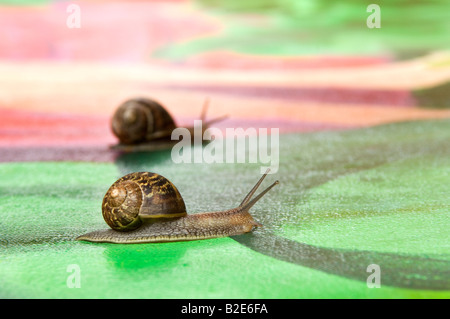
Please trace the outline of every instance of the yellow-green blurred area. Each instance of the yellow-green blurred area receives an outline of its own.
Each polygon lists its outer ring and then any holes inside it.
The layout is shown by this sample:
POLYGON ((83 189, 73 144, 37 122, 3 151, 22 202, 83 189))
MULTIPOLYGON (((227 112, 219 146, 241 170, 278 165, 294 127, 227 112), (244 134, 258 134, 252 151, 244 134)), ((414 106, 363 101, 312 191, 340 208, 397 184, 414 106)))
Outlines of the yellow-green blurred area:
POLYGON ((396 58, 405 58, 421 55, 430 51, 450 48, 450 21, 449 17, 450 5, 449 1, 413 1, 409 0, 373 1, 286 0, 274 1, 265 0, 255 1, 242 1, 196 0, 197 4, 206 10, 212 10, 221 16, 225 25, 225 31, 222 37, 207 39, 185 45, 183 49, 189 52, 201 49, 212 49, 223 46, 242 52, 264 54, 300 55, 323 54, 372 54, 390 55, 396 58), (380 19, 380 28, 368 28, 367 21, 375 11, 370 7, 371 3, 379 6, 380 19))

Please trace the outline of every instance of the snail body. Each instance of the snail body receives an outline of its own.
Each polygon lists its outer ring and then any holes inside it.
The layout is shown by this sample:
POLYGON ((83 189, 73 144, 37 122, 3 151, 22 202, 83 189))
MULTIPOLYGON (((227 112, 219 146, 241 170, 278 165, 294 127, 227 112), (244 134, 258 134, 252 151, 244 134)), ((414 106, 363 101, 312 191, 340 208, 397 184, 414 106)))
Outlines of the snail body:
POLYGON ((78 240, 97 242, 124 243, 138 243, 184 241, 205 239, 232 236, 250 232, 253 228, 262 226, 249 213, 250 208, 265 194, 279 182, 277 181, 267 188, 256 197, 251 199, 255 192, 267 174, 264 174, 238 207, 223 211, 187 214, 184 202, 180 194, 174 185, 164 177, 155 173, 143 172, 127 174, 115 182, 106 193, 102 205, 102 215, 111 229, 95 231, 78 237, 78 240))
MULTIPOLYGON (((119 144, 112 147, 113 149, 126 150, 151 150, 162 149, 171 147, 174 143, 171 139, 172 132, 177 126, 175 121, 172 116, 160 103, 155 100, 147 98, 133 98, 124 102, 117 108, 112 117, 111 124, 111 129, 113 133, 119 140, 119 144)), ((222 120, 223 116, 209 121, 205 123, 202 133, 213 123, 222 120)), ((202 110, 201 118, 202 122, 205 120, 206 112, 208 105, 207 99, 202 110)), ((188 127, 189 131, 193 133, 195 127, 188 127)))

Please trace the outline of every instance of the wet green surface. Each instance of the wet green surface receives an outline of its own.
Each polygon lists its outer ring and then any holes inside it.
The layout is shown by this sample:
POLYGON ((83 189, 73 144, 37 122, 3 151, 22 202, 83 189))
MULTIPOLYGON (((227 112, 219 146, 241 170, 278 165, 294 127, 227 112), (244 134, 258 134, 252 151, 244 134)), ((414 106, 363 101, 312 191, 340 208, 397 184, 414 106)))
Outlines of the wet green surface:
POLYGON ((119 158, 116 163, 5 163, 0 165, 0 223, 1 233, 0 268, 0 296, 10 298, 140 298, 346 298, 448 298, 450 294, 450 248, 448 243, 450 224, 448 186, 450 182, 450 120, 397 124, 352 131, 285 135, 280 137, 280 167, 277 174, 268 176, 263 186, 278 178, 282 183, 252 209, 253 214, 265 227, 251 234, 229 238, 180 243, 123 245, 90 243, 74 241, 75 237, 88 231, 107 227, 100 214, 101 200, 108 187, 119 177, 130 171, 146 170, 161 173, 175 184, 185 199, 188 212, 217 210, 238 205, 249 189, 259 177, 259 166, 252 164, 173 164, 169 152, 130 154, 119 158), (368 264, 379 264, 381 269, 381 289, 368 289, 366 282, 368 264), (66 270, 73 263, 81 269, 81 288, 68 288, 66 281, 71 273, 66 270))

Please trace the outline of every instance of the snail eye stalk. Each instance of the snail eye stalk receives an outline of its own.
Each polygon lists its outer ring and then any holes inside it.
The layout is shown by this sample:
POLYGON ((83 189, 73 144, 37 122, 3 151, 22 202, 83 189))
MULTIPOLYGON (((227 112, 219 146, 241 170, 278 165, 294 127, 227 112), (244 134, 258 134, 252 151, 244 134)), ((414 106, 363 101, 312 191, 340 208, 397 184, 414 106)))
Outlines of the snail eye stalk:
POLYGON ((264 179, 270 171, 269 167, 266 171, 256 184, 247 195, 239 206, 240 208, 244 208, 244 210, 248 210, 260 199, 272 188, 276 185, 279 184, 279 181, 276 181, 255 198, 252 201, 251 199, 254 194, 263 181, 264 179))

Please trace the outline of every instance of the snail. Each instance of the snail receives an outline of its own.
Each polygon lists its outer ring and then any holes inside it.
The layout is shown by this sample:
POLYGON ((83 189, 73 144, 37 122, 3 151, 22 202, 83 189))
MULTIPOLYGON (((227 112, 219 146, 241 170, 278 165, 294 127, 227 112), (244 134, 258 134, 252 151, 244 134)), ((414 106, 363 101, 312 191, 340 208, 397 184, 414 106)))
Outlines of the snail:
POLYGON ((252 231, 254 227, 262 227, 249 213, 250 208, 259 200, 273 187, 280 182, 276 181, 253 199, 251 198, 268 173, 269 169, 259 180, 238 207, 222 211, 191 214, 187 214, 185 204, 177 188, 166 178, 159 174, 148 172, 137 172, 125 175, 112 184, 105 195, 102 204, 102 216, 111 229, 94 231, 78 237, 77 240, 96 242, 123 243, 138 243, 184 241, 196 240, 232 236, 252 231))
MULTIPOLYGON (((130 151, 144 151, 171 148, 176 142, 171 140, 171 136, 172 132, 177 126, 172 116, 160 103, 155 100, 147 98, 133 98, 124 102, 117 108, 112 117, 111 124, 111 129, 114 135, 119 139, 119 144, 112 146, 112 149, 130 151)), ((225 116, 219 117, 205 122, 206 112, 210 101, 207 99, 204 104, 200 119, 203 123, 201 132, 202 136, 206 129, 213 123, 223 120, 225 116)), ((194 137, 194 127, 188 127, 192 137, 194 137)))

